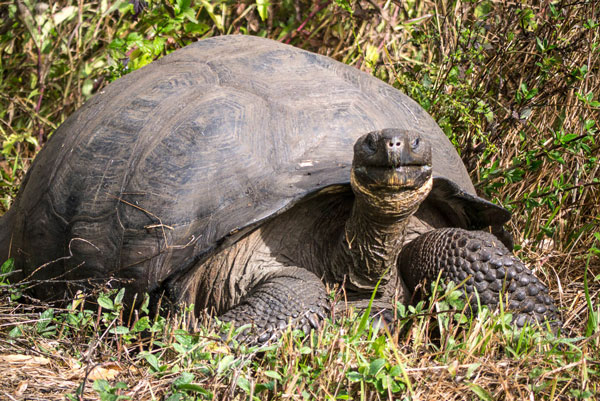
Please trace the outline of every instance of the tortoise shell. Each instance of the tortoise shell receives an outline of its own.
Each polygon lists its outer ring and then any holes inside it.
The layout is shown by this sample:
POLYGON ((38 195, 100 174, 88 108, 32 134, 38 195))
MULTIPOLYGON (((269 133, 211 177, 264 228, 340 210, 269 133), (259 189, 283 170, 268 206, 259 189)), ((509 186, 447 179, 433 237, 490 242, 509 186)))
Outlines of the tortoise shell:
MULTIPOLYGON (((175 272, 178 276, 223 245, 236 241, 241 235, 311 194, 326 191, 348 191, 353 145, 358 137, 371 131, 390 127, 415 130, 432 143, 434 186, 431 198, 456 221, 456 225, 471 228, 502 224, 510 217, 507 211, 478 197, 460 157, 433 119, 415 102, 383 81, 332 59, 270 40, 251 36, 223 36, 198 41, 111 83, 70 117, 57 130, 33 162, 12 209, 2 219, 0 238, 0 256, 14 257, 25 278, 38 267, 48 264, 34 273, 39 280, 60 277, 70 280, 115 277, 131 279, 133 288, 150 292, 175 272)), ((37 295, 49 299, 61 291, 44 285, 37 295)))

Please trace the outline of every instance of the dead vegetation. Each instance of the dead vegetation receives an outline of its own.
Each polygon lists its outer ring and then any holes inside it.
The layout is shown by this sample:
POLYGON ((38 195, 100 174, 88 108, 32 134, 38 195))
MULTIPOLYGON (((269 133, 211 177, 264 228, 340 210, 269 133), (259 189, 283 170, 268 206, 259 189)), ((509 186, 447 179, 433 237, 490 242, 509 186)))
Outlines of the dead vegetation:
POLYGON ((153 2, 144 9, 135 8, 144 2, 80 2, 65 0, 35 5, 27 1, 0 2, 0 46, 3 52, 0 87, 0 133, 3 143, 0 165, 3 206, 6 210, 31 159, 57 125, 110 80, 202 36, 230 33, 259 34, 330 56, 375 75, 410 95, 431 113, 458 148, 480 193, 507 206, 514 214, 509 227, 520 247, 516 251, 550 288, 562 311, 566 340, 554 341, 537 332, 517 338, 503 323, 502 316, 460 325, 424 306, 402 320, 412 325, 388 337, 377 332, 358 337, 359 323, 348 321, 328 327, 310 343, 288 333, 279 346, 260 351, 260 358, 252 358, 257 351, 226 346, 211 331, 188 336, 169 320, 148 316, 148 326, 115 330, 123 325, 118 308, 86 313, 80 305, 64 310, 27 306, 10 301, 16 287, 3 286, 0 310, 0 398, 11 400, 61 400, 69 393, 73 399, 203 399, 212 394, 213 399, 383 399, 446 400, 593 399, 599 395, 600 332, 598 302, 600 298, 600 208, 599 151, 600 67, 600 4, 596 2, 407 1, 237 2, 153 2), (196 22, 185 18, 186 3, 196 22))

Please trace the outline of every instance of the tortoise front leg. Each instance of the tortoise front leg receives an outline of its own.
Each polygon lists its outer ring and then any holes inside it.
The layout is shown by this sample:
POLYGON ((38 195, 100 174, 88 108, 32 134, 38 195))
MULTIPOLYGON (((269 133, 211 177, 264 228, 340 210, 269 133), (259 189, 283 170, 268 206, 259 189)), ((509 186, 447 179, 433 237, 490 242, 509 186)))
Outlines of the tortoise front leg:
POLYGON ((240 339, 246 341, 262 343, 276 337, 279 332, 291 324, 307 333, 313 328, 318 328, 321 320, 325 319, 329 311, 329 301, 325 287, 319 278, 311 272, 302 268, 286 266, 275 272, 268 275, 255 285, 241 301, 240 303, 219 317, 220 321, 233 322, 237 326, 251 324, 251 328, 243 332, 240 339))
POLYGON ((507 309, 514 313, 513 321, 519 328, 534 321, 542 323, 547 319, 554 328, 560 323, 559 314, 547 289, 520 260, 516 257, 492 234, 481 231, 471 231, 455 228, 446 228, 431 231, 422 235, 404 247, 399 258, 399 270, 410 291, 414 291, 417 285, 424 280, 430 282, 435 281, 441 271, 442 277, 458 284, 466 279, 464 290, 469 298, 477 291, 481 304, 490 306, 494 310, 498 305, 500 296, 507 300, 507 309))

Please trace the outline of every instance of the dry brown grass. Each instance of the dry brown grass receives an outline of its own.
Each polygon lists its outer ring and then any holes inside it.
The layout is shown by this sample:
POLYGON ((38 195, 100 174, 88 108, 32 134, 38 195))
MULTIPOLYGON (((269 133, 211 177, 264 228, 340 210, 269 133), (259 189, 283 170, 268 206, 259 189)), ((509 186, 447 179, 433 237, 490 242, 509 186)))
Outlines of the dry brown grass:
MULTIPOLYGON (((489 321, 476 322, 470 330, 451 324, 447 334, 469 345, 451 352, 429 326, 435 324, 435 317, 415 321, 411 329, 403 335, 388 335, 383 350, 374 352, 373 341, 364 338, 354 342, 347 334, 354 326, 346 320, 339 326, 327 326, 312 343, 300 343, 287 332, 279 346, 257 352, 229 346, 214 340, 215 335, 201 336, 195 345, 200 353, 185 355, 174 351, 177 324, 168 327, 158 337, 162 342, 150 348, 146 339, 127 344, 108 333, 107 325, 98 324, 93 326, 96 332, 80 338, 59 335, 45 338, 31 330, 17 340, 0 340, 0 376, 3 384, 0 394, 10 400, 63 400, 66 394, 75 394, 79 389, 82 400, 97 400, 99 395, 92 388, 94 380, 103 379, 113 384, 121 382, 124 389, 115 393, 137 400, 159 399, 173 389, 173 381, 180 376, 174 366, 195 374, 197 384, 220 400, 243 400, 249 397, 234 384, 237 376, 245 377, 253 388, 272 380, 272 372, 279 372, 283 379, 274 385, 274 396, 264 392, 259 394, 259 399, 303 399, 302 391, 314 399, 332 399, 347 393, 351 399, 390 400, 398 398, 390 391, 379 392, 371 383, 364 387, 347 379, 348 373, 360 371, 377 357, 384 357, 388 366, 400 367, 400 377, 411 384, 404 392, 414 400, 474 400, 481 390, 496 400, 540 399, 551 395, 549 399, 570 399, 568 390, 589 387, 589 371, 597 366, 597 362, 581 359, 565 363, 559 353, 548 353, 548 346, 534 347, 512 358, 503 348, 516 344, 491 326, 489 321), (140 348, 151 349, 165 369, 163 374, 152 373, 143 359, 139 358, 140 348), (220 365, 229 357, 235 364, 219 373, 220 365), (533 392, 537 386, 545 386, 545 390, 533 392), (539 370, 540 374, 532 376, 533 369, 539 370)), ((18 311, 9 311, 1 316, 0 325, 39 321, 39 313, 20 306, 18 311)))
MULTIPOLYGON (((591 94, 596 102, 600 93, 600 28, 582 29, 587 20, 597 21, 600 14, 599 2, 556 2, 554 12, 548 2, 508 3, 499 1, 489 2, 492 9, 486 20, 475 17, 477 4, 466 2, 434 2, 422 1, 413 8, 394 3, 385 9, 372 6, 369 19, 355 22, 356 37, 350 36, 343 45, 337 44, 336 48, 343 49, 343 58, 366 70, 371 71, 412 95, 419 95, 413 90, 429 72, 432 84, 427 93, 430 113, 439 121, 449 126, 452 137, 479 190, 511 208, 514 216, 509 225, 517 244, 524 244, 519 253, 549 285, 565 310, 578 313, 565 315, 566 326, 579 334, 587 317, 583 300, 583 275, 586 257, 594 244, 600 218, 600 177, 599 172, 600 146, 597 135, 599 107, 583 103, 576 94, 591 94), (483 101, 494 117, 488 121, 475 111, 476 102, 456 100, 462 97, 483 101), (380 56, 375 66, 365 63, 362 55, 369 44, 377 47, 380 56), (531 99, 518 104, 514 96, 523 84, 538 91, 531 99), (576 134, 571 144, 557 141, 553 131, 576 134), (530 7, 531 15, 529 25, 519 22, 523 17, 518 10, 530 7), (574 79, 574 71, 583 66, 589 72, 581 79, 574 79), (588 152, 572 144, 587 136, 588 152), (544 41, 556 47, 542 54, 538 45, 544 41), (596 120, 596 131, 589 131, 583 126, 587 120, 596 120), (527 158, 541 162, 536 168, 527 168, 527 158), (522 168, 521 178, 512 180, 509 173, 522 168), (562 163, 548 155, 553 152, 562 158, 562 163), (560 24, 551 16, 553 12, 560 14, 560 24), (416 45, 414 35, 425 37, 416 45), (459 79, 451 78, 454 72, 458 73, 459 79)), ((590 276, 600 275, 600 261, 593 254, 590 265, 590 276)), ((596 280, 591 293, 593 299, 598 299, 600 286, 596 280)), ((319 52, 342 56, 319 47, 319 52)), ((323 34, 324 41, 333 35, 323 34)))
MULTIPOLYGON (((518 244, 524 244, 518 253, 548 286, 563 311, 564 331, 571 337, 584 336, 589 312, 584 293, 583 275, 589 255, 589 293, 596 307, 600 298, 600 260, 591 252, 600 220, 600 183, 596 158, 600 158, 597 130, 590 140, 585 120, 599 120, 598 107, 580 100, 576 93, 591 94, 596 102, 600 93, 599 28, 585 29, 586 20, 600 20, 600 3, 560 1, 554 6, 561 18, 558 23, 548 2, 515 2, 491 1, 492 12, 485 20, 477 16, 474 3, 457 1, 362 1, 352 4, 353 16, 331 3, 295 2, 298 12, 291 16, 293 28, 286 35, 278 21, 286 7, 274 1, 269 9, 270 19, 262 23, 252 1, 221 9, 225 33, 260 33, 330 56, 374 74, 421 101, 455 141, 479 191, 511 208, 514 217, 508 226, 518 244), (522 84, 538 93, 521 103, 514 98, 522 84), (560 143, 553 132, 577 134, 570 143, 560 143), (541 55, 538 39, 557 46, 541 55), (480 100, 494 117, 487 119, 477 108, 480 100), (519 9, 530 8, 531 16, 525 23, 519 9), (574 74, 585 65, 588 73, 578 79, 574 74), (533 169, 530 161, 540 162, 533 169)), ((565 353, 551 351, 547 343, 512 358, 506 349, 514 345, 502 331, 485 324, 466 329, 452 326, 446 334, 469 345, 455 351, 428 327, 436 322, 435 317, 388 341, 382 356, 391 365, 403 367, 402 376, 411 384, 406 393, 416 400, 470 400, 480 398, 477 388, 484 389, 494 400, 549 399, 574 399, 573 390, 593 389, 598 395, 599 333, 573 343, 580 353, 565 345, 565 353)), ((13 304, 4 293, 0 307, 0 399, 60 400, 86 382, 83 399, 99 399, 90 379, 103 369, 128 387, 120 392, 136 400, 159 399, 171 389, 175 374, 154 375, 137 355, 140 348, 149 349, 145 338, 128 345, 107 334, 100 318, 92 325, 94 332, 82 337, 62 336, 46 338, 31 332, 17 340, 7 338, 9 329, 39 319, 39 310, 13 304)), ((97 19, 94 25, 71 23, 60 28, 59 37, 73 37, 68 56, 58 46, 41 58, 34 42, 21 40, 28 30, 22 23, 13 28, 18 35, 2 50, 16 59, 14 71, 4 77, 17 90, 0 95, 0 102, 7 112, 1 121, 5 136, 30 132, 42 142, 53 128, 82 103, 84 79, 96 79, 94 91, 104 85, 105 64, 100 63, 87 78, 78 73, 91 60, 105 60, 106 46, 115 36, 123 36, 116 13, 97 19), (66 65, 64 74, 47 74, 54 62, 66 65), (13 78, 23 76, 27 84, 17 88, 13 78), (62 99, 53 105, 45 99, 62 99)), ((329 328, 307 355, 290 340, 268 353, 263 362, 247 362, 233 369, 231 375, 205 375, 199 367, 192 367, 204 388, 217 394, 214 399, 244 399, 248 397, 233 385, 235 374, 248 374, 251 384, 270 381, 267 371, 291 372, 273 398, 300 399, 302 390, 318 400, 346 391, 364 399, 395 399, 367 384, 365 389, 347 379, 347 373, 375 356, 369 343, 348 344, 339 328, 329 328), (301 372, 300 363, 318 367, 318 374, 301 372)), ((26 161, 38 149, 20 142, 10 157, 0 161, 6 183, 16 186, 28 162, 13 171, 15 154, 26 161)), ((164 344, 153 349, 173 366, 185 365, 172 349, 175 328, 164 328, 164 344)), ((247 361, 246 352, 201 341, 211 355, 208 361, 219 362, 225 354, 247 361)), ((222 33, 212 25, 208 34, 222 33)), ((267 391, 259 399, 269 399, 267 391)))

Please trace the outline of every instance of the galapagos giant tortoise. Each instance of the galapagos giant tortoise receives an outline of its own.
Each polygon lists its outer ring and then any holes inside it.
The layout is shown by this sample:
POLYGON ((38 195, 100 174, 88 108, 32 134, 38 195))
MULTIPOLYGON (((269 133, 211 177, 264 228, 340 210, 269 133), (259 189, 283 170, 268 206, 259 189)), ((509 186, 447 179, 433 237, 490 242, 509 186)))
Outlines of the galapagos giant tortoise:
POLYGON ((389 307, 394 298, 407 303, 420 280, 435 280, 440 270, 445 279, 463 283, 467 295, 477 294, 482 304, 496 306, 503 293, 519 327, 527 321, 557 319, 557 311, 544 285, 502 244, 501 227, 511 217, 505 209, 478 197, 457 152, 430 116, 411 99, 380 80, 334 60, 273 41, 249 36, 224 36, 198 41, 110 84, 63 123, 36 158, 11 209, 2 218, 0 228, 0 259, 13 258, 23 278, 42 281, 33 294, 42 299, 65 298, 87 283, 117 278, 129 298, 146 292, 156 299, 163 295, 175 305, 194 304, 197 312, 207 308, 224 320, 253 325, 262 340, 290 322, 306 330, 319 324, 330 304, 325 285, 343 286, 349 304, 367 301, 381 278, 376 304, 389 307))

